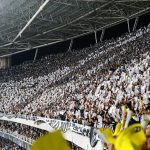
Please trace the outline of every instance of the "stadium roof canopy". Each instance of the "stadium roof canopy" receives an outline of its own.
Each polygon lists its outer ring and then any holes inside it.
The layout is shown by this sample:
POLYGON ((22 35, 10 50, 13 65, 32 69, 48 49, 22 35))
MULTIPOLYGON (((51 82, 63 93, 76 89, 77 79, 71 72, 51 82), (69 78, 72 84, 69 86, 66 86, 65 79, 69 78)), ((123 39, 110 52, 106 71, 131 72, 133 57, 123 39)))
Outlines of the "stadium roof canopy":
POLYGON ((14 53, 21 51, 27 50, 44 46, 50 44, 70 39, 102 29, 135 17, 150 11, 150 0, 0 0, 0 56, 8 55, 14 53))

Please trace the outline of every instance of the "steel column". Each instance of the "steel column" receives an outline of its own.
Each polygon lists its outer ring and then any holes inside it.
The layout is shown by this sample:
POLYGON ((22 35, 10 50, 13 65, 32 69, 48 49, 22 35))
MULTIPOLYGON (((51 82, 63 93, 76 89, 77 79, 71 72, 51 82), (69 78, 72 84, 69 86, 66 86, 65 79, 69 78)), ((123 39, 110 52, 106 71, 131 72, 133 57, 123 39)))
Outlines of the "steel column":
POLYGON ((139 19, 139 17, 136 17, 133 28, 133 32, 134 31, 136 30, 139 19))
POLYGON ((98 32, 94 31, 95 37, 95 42, 98 43, 97 38, 97 33, 98 32))
POLYGON ((69 53, 72 49, 73 41, 73 39, 71 39, 70 44, 68 50, 69 53))
POLYGON ((127 19, 128 31, 130 34, 130 24, 129 19, 127 19))
POLYGON ((34 58, 34 62, 36 60, 38 52, 38 47, 35 52, 34 58))
POLYGON ((101 34, 100 41, 101 43, 102 41, 105 33, 105 29, 103 29, 101 34))

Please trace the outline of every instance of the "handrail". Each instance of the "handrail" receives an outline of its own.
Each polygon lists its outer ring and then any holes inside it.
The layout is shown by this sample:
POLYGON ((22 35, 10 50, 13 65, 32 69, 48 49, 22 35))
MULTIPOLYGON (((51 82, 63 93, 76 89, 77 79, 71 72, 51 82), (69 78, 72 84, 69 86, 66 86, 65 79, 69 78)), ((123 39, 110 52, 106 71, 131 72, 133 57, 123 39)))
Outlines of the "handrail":
MULTIPOLYGON (((90 143, 90 127, 81 125, 76 123, 64 121, 59 120, 55 119, 52 119, 40 117, 21 115, 12 115, 0 114, 0 120, 13 122, 30 126, 40 129, 45 130, 51 132, 52 132, 56 129, 61 129, 64 133, 64 135, 65 139, 84 149, 88 150, 92 150, 92 147, 90 143), (37 121, 41 120, 39 121, 44 120, 46 121, 38 124, 37 121), (81 142, 82 140, 82 144, 81 142), (21 118, 18 118, 19 117, 21 118)), ((102 142, 101 144, 100 140, 94 149, 95 150, 100 150, 100 147, 102 147, 102 142)))

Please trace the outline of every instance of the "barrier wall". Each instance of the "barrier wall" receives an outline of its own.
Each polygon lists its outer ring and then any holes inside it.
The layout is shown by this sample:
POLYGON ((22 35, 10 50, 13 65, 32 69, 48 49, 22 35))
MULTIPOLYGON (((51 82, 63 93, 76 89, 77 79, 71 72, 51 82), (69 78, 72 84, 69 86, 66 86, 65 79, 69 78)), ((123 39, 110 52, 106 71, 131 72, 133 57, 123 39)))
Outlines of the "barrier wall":
POLYGON ((15 117, 12 115, 6 116, 0 115, 0 120, 2 120, 14 122, 27 125, 30 126, 45 130, 51 132, 55 130, 56 129, 61 129, 64 133, 64 135, 65 139, 75 144, 83 149, 88 150, 102 150, 103 148, 102 144, 100 141, 100 139, 94 148, 91 146, 90 141, 89 135, 90 133, 90 127, 81 125, 79 124, 71 123, 64 121, 59 120, 51 119, 40 117, 36 117, 25 119, 21 118, 21 115, 20 118, 15 117), (40 123, 41 122, 43 123, 40 123))
POLYGON ((11 141, 15 143, 21 147, 22 147, 27 150, 31 149, 29 148, 30 146, 28 145, 31 145, 27 142, 23 140, 19 139, 19 138, 7 133, 0 131, 0 136, 11 141))

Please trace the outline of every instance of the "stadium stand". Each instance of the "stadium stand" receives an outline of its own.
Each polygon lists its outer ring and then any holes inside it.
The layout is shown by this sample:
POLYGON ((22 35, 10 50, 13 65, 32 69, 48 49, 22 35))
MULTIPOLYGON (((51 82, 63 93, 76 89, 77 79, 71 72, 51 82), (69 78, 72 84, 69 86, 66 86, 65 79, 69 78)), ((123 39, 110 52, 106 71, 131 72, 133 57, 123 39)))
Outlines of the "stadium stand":
POLYGON ((0 146, 1 150, 26 150, 16 144, 12 142, 11 141, 4 138, 0 137, 0 146))
POLYGON ((1 121, 0 124, 1 131, 4 131, 6 133, 10 133, 17 136, 22 136, 22 138, 20 139, 30 140, 32 144, 32 140, 34 140, 43 135, 47 133, 47 131, 42 130, 32 127, 24 125, 11 122, 3 121, 1 121))
MULTIPOLYGON (((80 51, 75 51, 62 54, 45 56, 46 57, 34 62, 28 62, 21 65, 12 67, 9 69, 4 69, 0 70, 0 112, 3 114, 9 114, 33 116, 38 116, 68 121, 93 127, 108 127, 112 124, 116 125, 116 123, 121 121, 124 116, 122 106, 126 106, 134 113, 134 117, 132 121, 144 123, 144 117, 150 113, 150 35, 150 25, 147 27, 141 28, 135 32, 129 33, 115 40, 114 39, 100 43, 80 51)), ((5 122, 0 122, 0 129, 3 129, 8 132, 15 132, 18 134, 22 134, 32 139, 35 139, 41 135, 43 131, 22 125, 11 123, 5 122), (31 135, 29 134, 29 128, 31 135)), ((125 123, 125 127, 129 126, 131 119, 125 123)))

